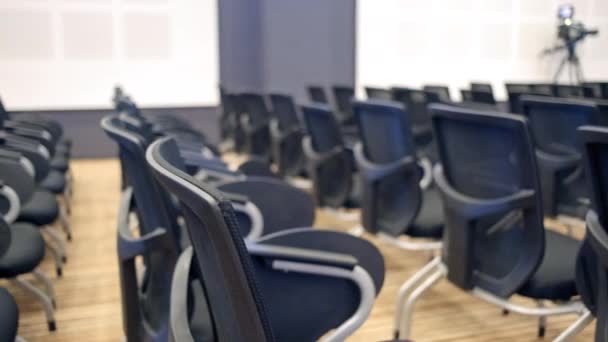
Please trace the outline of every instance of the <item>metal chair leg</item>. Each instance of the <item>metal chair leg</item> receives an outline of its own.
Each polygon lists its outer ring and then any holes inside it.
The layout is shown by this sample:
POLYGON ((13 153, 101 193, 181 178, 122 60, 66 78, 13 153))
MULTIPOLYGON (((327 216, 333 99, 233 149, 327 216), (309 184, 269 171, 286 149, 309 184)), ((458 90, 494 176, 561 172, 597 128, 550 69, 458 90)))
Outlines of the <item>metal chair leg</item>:
MULTIPOLYGON (((547 316, 540 316, 539 319, 538 324, 538 328, 537 337, 541 338, 545 336, 546 326, 547 320, 547 316)), ((538 300, 540 301, 537 301, 537 306, 540 308, 544 307, 544 303, 542 300, 538 300)))
POLYGON ((51 239, 55 242, 56 246, 59 250, 59 252, 62 257, 64 263, 67 259, 66 252, 65 254, 66 249, 65 242, 62 238, 61 235, 57 229, 51 226, 48 225, 44 227, 43 231, 47 233, 51 239))
POLYGON ((63 262, 63 258, 58 249, 53 245, 45 241, 47 249, 50 251, 54 258, 56 273, 58 277, 62 277, 63 262))
POLYGON ((394 338, 397 339, 399 334, 399 330, 402 319, 402 312, 404 309, 405 301, 406 297, 414 287, 416 285, 425 277, 431 273, 432 271, 436 271, 437 266, 439 265, 441 261, 440 257, 435 257, 428 263, 422 268, 409 278, 403 283, 399 290, 396 308, 395 312, 394 329, 394 338))
POLYGON ((36 299, 40 301, 44 308, 47 319, 48 327, 49 331, 56 331, 56 323, 54 315, 54 311, 51 299, 42 291, 27 281, 16 277, 18 278, 12 278, 11 281, 24 290, 28 292, 33 295, 36 299))
POLYGON ((445 268, 440 268, 430 275, 428 278, 412 291, 405 304, 399 332, 399 339, 408 339, 410 335, 411 331, 411 324, 413 313, 414 306, 417 300, 420 296, 434 285, 445 276, 446 272, 445 268))
POLYGON ((592 322, 595 318, 590 311, 586 310, 578 319, 563 332, 555 339, 554 338, 553 342, 566 342, 570 341, 579 333, 592 322))
POLYGON ((38 269, 37 269, 32 272, 32 273, 36 279, 44 285, 46 294, 51 298, 52 304, 54 309, 56 309, 56 299, 53 285, 50 279, 47 275, 38 269))
POLYGON ((70 241, 72 240, 72 232, 71 227, 66 210, 65 208, 61 207, 60 208, 59 213, 59 217, 60 223, 67 237, 67 240, 70 241))

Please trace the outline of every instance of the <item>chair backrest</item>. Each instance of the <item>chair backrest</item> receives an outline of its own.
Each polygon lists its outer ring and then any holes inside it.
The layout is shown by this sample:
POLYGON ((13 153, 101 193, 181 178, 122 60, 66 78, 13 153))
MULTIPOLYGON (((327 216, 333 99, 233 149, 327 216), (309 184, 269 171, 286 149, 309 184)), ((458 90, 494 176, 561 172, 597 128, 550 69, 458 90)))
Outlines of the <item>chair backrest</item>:
POLYGON ((525 96, 520 99, 522 107, 522 114, 528 118, 534 141, 534 146, 544 152, 556 155, 580 155, 578 150, 579 146, 576 133, 577 128, 584 125, 592 125, 596 124, 598 115, 596 106, 593 102, 582 100, 567 99, 532 96, 525 96))
POLYGON ((298 116, 297 109, 292 97, 288 95, 276 94, 270 94, 270 100, 272 105, 274 116, 277 120, 278 124, 280 130, 283 131, 294 128, 299 128, 301 125, 298 116))
POLYGON ((419 186, 420 174, 416 161, 416 150, 406 111, 399 103, 379 100, 374 100, 363 102, 354 102, 354 109, 361 137, 361 144, 355 148, 355 156, 363 182, 362 222, 365 229, 374 233, 380 231, 396 236, 405 232, 418 213, 422 197, 421 190, 419 186), (379 176, 385 168, 391 167, 401 162, 400 169, 384 175, 379 176))
POLYGON ((353 115, 352 110, 352 101, 355 95, 353 87, 343 86, 333 86, 332 90, 337 110, 340 115, 342 121, 346 121, 351 120, 353 115))
POLYGON ((464 102, 473 102, 472 91, 468 89, 462 89, 460 90, 461 96, 461 101, 464 102))
POLYGON ((249 125, 253 127, 258 127, 256 126, 267 124, 271 116, 269 111, 266 105, 264 98, 261 94, 251 93, 243 93, 239 95, 243 109, 249 120, 249 125))
POLYGON ((496 104, 495 98, 494 98, 492 85, 489 83, 485 83, 473 82, 470 84, 471 88, 471 95, 473 99, 473 102, 476 102, 488 104, 496 104))
POLYGON ((392 88, 393 96, 395 101, 402 103, 408 112, 411 118, 411 124, 414 128, 419 127, 425 127, 430 126, 430 118, 427 112, 427 104, 428 104, 425 91, 421 90, 395 87, 396 88, 392 88))
POLYGON ((392 100, 392 94, 390 90, 385 88, 369 87, 365 87, 365 89, 366 95, 368 99, 377 99, 388 100, 392 100))
POLYGON ((329 104, 328 98, 326 94, 325 89, 321 86, 310 86, 307 88, 310 100, 312 103, 316 103, 329 104))
POLYGON ((247 93, 243 93, 238 96, 243 110, 244 115, 248 118, 245 130, 246 144, 249 153, 263 157, 270 157, 270 136, 269 125, 271 117, 264 98, 261 94, 247 93))
POLYGON ((476 91, 486 92, 493 93, 492 83, 471 82, 470 86, 471 90, 476 91))
POLYGON ((424 91, 431 92, 436 94, 438 95, 441 102, 446 103, 451 101, 451 95, 450 97, 449 87, 444 85, 425 85, 423 88, 424 91))
POLYGON ((435 168, 435 181, 442 194, 446 216, 444 238, 444 261, 448 267, 448 279, 458 286, 467 289, 478 287, 502 297, 508 297, 520 288, 534 273, 543 258, 545 238, 540 190, 535 158, 526 119, 519 116, 440 105, 432 105, 433 127, 441 164, 435 168))
POLYGON ((555 95, 558 97, 574 98, 583 97, 584 95, 583 87, 575 85, 556 84, 554 87, 555 91, 555 95))
POLYGON ((302 106, 302 111, 309 138, 304 140, 304 151, 309 155, 308 166, 313 181, 315 196, 318 205, 323 206, 339 207, 344 205, 350 194, 352 187, 352 176, 353 172, 352 157, 345 148, 340 127, 335 116, 328 106, 318 105, 302 106), (306 146, 308 142, 315 156, 311 156, 306 146))
POLYGON ((582 84, 586 87, 590 87, 593 91, 594 96, 592 97, 603 99, 608 99, 608 82, 585 82, 582 84))
POLYGON ((153 143, 147 151, 147 160, 159 181, 166 189, 177 197, 181 205, 189 234, 191 238, 194 256, 193 269, 205 291, 214 330, 217 341, 270 341, 274 339, 266 316, 261 294, 258 287, 250 257, 246 249, 244 241, 238 228, 231 203, 214 190, 205 186, 186 173, 175 142, 168 137, 153 143))
MULTIPOLYGON (((156 248, 150 248, 143 253, 143 259, 146 270, 145 276, 145 286, 139 289, 130 289, 128 285, 128 279, 136 276, 134 267, 135 263, 134 259, 121 260, 121 278, 123 290, 123 305, 126 335, 131 336, 141 334, 142 325, 166 333, 170 292, 171 275, 179 253, 179 230, 177 226, 177 218, 168 216, 172 212, 168 207, 169 199, 166 195, 158 186, 145 160, 146 141, 142 137, 124 127, 124 123, 114 114, 102 119, 101 126, 109 137, 116 142, 119 148, 119 156, 127 185, 131 187, 133 195, 133 206, 138 219, 140 236, 150 235, 158 228, 164 228, 167 233, 162 237, 163 243, 159 243, 156 248), (139 312, 133 306, 140 304, 142 313, 141 317, 132 317, 131 311, 139 312), (137 300, 140 295, 141 299, 137 300)), ((119 233, 119 242, 122 237, 119 233)))
POLYGON ((597 106, 599 115, 598 118, 598 124, 603 126, 608 127, 608 100, 594 100, 597 106))
POLYGON ((591 209, 587 215, 587 232, 577 260, 576 282, 578 290, 584 303, 597 318, 596 322, 595 341, 600 342, 608 340, 608 225, 608 128, 602 127, 585 126, 580 128, 578 134, 581 141, 585 158, 588 186, 591 197, 591 209))
POLYGON ((529 86, 534 93, 539 95, 552 96, 556 96, 556 85, 552 83, 530 83, 529 86))
POLYGON ((302 106, 302 112, 307 132, 310 137, 312 146, 317 153, 325 153, 337 147, 343 146, 344 144, 340 127, 333 112, 330 107, 323 105, 309 105, 307 106, 302 106))

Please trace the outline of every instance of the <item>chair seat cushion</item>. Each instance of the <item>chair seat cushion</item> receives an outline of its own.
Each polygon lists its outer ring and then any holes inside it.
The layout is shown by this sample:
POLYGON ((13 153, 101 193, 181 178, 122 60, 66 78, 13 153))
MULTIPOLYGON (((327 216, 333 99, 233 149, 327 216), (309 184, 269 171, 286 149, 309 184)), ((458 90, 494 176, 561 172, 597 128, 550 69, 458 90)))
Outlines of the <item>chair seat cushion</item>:
POLYGON ((11 294, 4 288, 0 288, 0 341, 14 341, 17 335, 18 319, 19 317, 17 304, 11 294))
POLYGON ((550 230, 546 230, 545 239, 545 254, 543 260, 535 273, 517 293, 532 298, 538 299, 561 300, 568 300, 577 294, 575 282, 575 268, 578 250, 580 246, 580 242, 570 237, 550 230))
POLYGON ((435 187, 427 189, 423 192, 423 196, 421 208, 414 222, 406 232, 407 235, 412 237, 427 238, 433 238, 437 239, 442 238, 444 219, 443 207, 439 191, 435 187))
POLYGON ((45 250, 44 241, 38 228, 26 223, 16 223, 11 225, 11 240, 10 245, 7 251, 0 259, 0 277, 14 277, 21 274, 28 273, 36 269, 43 259, 45 250))
POLYGON ((55 170, 51 170, 45 179, 41 180, 40 187, 51 192, 55 194, 61 194, 65 191, 66 182, 65 175, 60 172, 55 170))
POLYGON ((31 223, 40 226, 51 224, 55 221, 59 213, 59 208, 57 200, 53 194, 45 190, 39 189, 34 192, 30 200, 22 206, 18 221, 21 221, 31 223))
POLYGON ((69 164, 68 159, 66 156, 58 155, 56 154, 51 160, 50 162, 51 168, 62 172, 66 172, 69 168, 69 164))

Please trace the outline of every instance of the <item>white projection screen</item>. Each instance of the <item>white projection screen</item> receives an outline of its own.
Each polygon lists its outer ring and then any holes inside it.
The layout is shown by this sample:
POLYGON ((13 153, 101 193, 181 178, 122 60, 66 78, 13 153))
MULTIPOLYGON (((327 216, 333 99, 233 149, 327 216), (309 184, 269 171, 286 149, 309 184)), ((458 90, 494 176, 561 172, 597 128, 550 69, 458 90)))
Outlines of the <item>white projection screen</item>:
POLYGON ((8 109, 68 109, 109 108, 113 86, 120 84, 141 106, 193 106, 216 105, 218 101, 218 83, 217 0, 0 0, 0 95, 8 109))
MULTIPOLYGON (((470 81, 487 81, 492 83, 499 99, 505 99, 504 81, 550 81, 562 55, 540 58, 540 51, 557 43, 557 10, 562 1, 548 0, 359 0, 357 11, 357 90, 360 97, 364 86, 386 87, 399 85, 417 87, 427 84, 448 84, 453 98, 460 99, 459 89, 469 86, 470 81)), ((586 79, 591 80, 608 79, 608 0, 566 0, 575 6, 575 19, 600 30, 599 36, 587 38, 581 45, 579 52, 586 79)), ((567 74, 563 75, 562 82, 567 81, 567 74)))

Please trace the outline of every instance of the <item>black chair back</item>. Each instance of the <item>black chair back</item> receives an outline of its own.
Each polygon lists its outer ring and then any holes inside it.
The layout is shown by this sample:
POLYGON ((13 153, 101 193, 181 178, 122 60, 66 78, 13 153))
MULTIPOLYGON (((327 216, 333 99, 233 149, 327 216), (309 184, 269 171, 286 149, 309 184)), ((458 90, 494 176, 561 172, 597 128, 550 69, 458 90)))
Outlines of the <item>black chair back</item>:
POLYGON ((471 90, 476 91, 484 92, 493 93, 493 88, 491 84, 489 83, 473 82, 470 83, 471 90))
POLYGON ((597 109, 594 103, 589 101, 557 98, 525 96, 521 98, 522 112, 529 120, 540 171, 543 194, 543 202, 545 214, 555 216, 560 213, 583 218, 587 209, 588 196, 585 186, 582 158, 580 153, 576 130, 579 126, 596 124, 598 116, 597 109))
POLYGON ((451 101, 451 95, 450 97, 449 87, 444 85, 427 85, 423 87, 423 90, 429 92, 437 94, 441 103, 447 103, 451 101))
POLYGON ((393 96, 394 100, 401 103, 405 108, 410 116, 411 128, 418 146, 425 145, 433 139, 430 133, 431 127, 430 118, 427 111, 427 95, 425 91, 406 88, 392 88, 393 96))
POLYGON ((354 98, 354 90, 352 87, 344 86, 333 86, 332 90, 340 123, 348 124, 352 123, 353 119, 352 102, 354 98))
POLYGON ((444 252, 442 257, 447 266, 449 280, 463 289, 478 287, 501 297, 508 297, 516 291, 534 274, 544 255, 545 236, 539 183, 531 136, 528 131, 526 119, 518 116, 440 105, 432 105, 433 127, 441 164, 434 169, 435 181, 443 197, 445 212, 444 252))
POLYGON ((302 106, 302 111, 308 134, 303 143, 304 150, 308 158, 309 174, 313 180, 315 196, 318 205, 323 206, 340 207, 348 200, 352 187, 353 162, 351 153, 345 148, 340 127, 329 106, 302 106))
POLYGON ((421 173, 416 162, 416 152, 409 122, 405 122, 407 115, 402 106, 394 102, 375 100, 377 101, 355 102, 354 109, 361 136, 361 144, 355 148, 355 156, 363 185, 362 220, 363 226, 368 232, 376 233, 380 231, 395 236, 403 234, 414 220, 421 206, 422 194, 419 184, 421 173))
POLYGON ((272 146, 272 151, 273 159, 277 164, 279 173, 284 176, 298 176, 304 168, 306 159, 302 149, 303 130, 298 117, 297 110, 292 97, 285 95, 271 94, 270 98, 276 120, 271 124, 272 146))
POLYGON ((152 143, 147 153, 147 160, 162 186, 178 198, 192 242, 194 261, 192 267, 205 292, 216 341, 273 341, 273 335, 266 314, 252 262, 237 224, 231 203, 214 190, 202 184, 187 174, 175 141, 168 138, 152 143))
POLYGON ((119 215, 118 244, 123 310, 123 323, 127 340, 132 341, 150 339, 157 341, 167 340, 168 335, 168 322, 171 276, 179 253, 177 219, 169 216, 168 204, 170 200, 158 186, 145 160, 145 149, 147 145, 144 138, 126 128, 117 115, 102 118, 101 125, 106 133, 119 146, 119 155, 127 187, 124 192, 119 215), (155 243, 142 243, 143 247, 131 246, 131 241, 136 240, 129 231, 128 217, 130 212, 135 212, 138 220, 139 236, 143 239, 156 239, 155 243), (142 282, 138 283, 135 256, 142 255, 145 268, 145 275, 142 282))
POLYGON ((368 99, 392 100, 392 94, 390 90, 385 88, 369 87, 365 87, 365 92, 368 99))
POLYGON ((249 93, 244 93, 239 96, 245 119, 240 121, 245 135, 245 152, 254 155, 264 158, 269 158, 271 154, 271 143, 269 126, 271 117, 263 96, 259 94, 249 93))
POLYGON ((325 89, 321 86, 310 86, 307 88, 310 100, 312 103, 329 104, 328 98, 326 94, 325 89))
POLYGON ((596 317, 595 342, 602 342, 608 340, 608 229, 608 164, 608 128, 587 126, 579 128, 579 137, 582 143, 586 166, 588 185, 591 197, 591 209, 586 216, 587 232, 578 257, 576 278, 577 288, 585 305, 596 317))
POLYGON ((493 94, 493 89, 491 83, 481 83, 471 82, 471 93, 473 102, 495 105, 496 101, 493 94))

